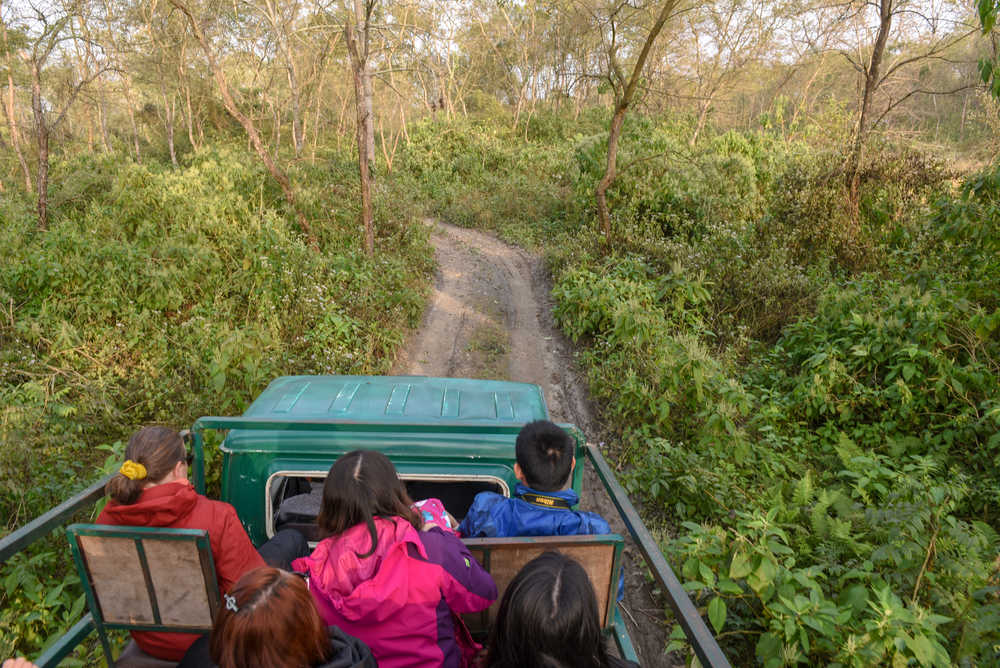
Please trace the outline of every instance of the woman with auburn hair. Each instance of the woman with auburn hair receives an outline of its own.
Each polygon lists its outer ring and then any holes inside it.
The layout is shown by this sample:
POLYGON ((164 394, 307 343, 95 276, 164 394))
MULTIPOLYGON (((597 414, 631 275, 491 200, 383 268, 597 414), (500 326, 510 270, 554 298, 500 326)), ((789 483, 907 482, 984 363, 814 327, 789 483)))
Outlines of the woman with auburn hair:
MULTIPOLYGON (((172 429, 160 426, 149 426, 141 429, 131 437, 125 451, 126 460, 105 488, 110 500, 97 519, 97 523, 126 526, 198 529, 207 529, 220 591, 228 591, 243 574, 267 563, 288 566, 293 558, 309 553, 305 537, 293 530, 282 531, 261 547, 260 553, 254 548, 233 507, 226 503, 209 499, 197 493, 188 479, 188 468, 192 459, 180 434, 172 429)), ((138 646, 150 656, 178 662, 198 635, 133 630, 132 636, 138 646)))
POLYGON ((320 617, 305 581, 299 576, 279 569, 264 567, 245 574, 225 597, 210 639, 196 641, 178 668, 375 668, 376 664, 369 649, 360 640, 346 635, 334 626, 326 627, 320 617))
POLYGON ((637 664, 608 655, 601 628, 594 589, 583 567, 575 560, 558 552, 548 551, 527 563, 509 584, 501 601, 489 640, 485 664, 486 668, 638 668, 637 664))
POLYGON ((310 556, 295 561, 292 566, 309 574, 309 585, 323 620, 366 642, 381 668, 430 668, 467 666, 478 649, 456 613, 478 612, 488 607, 498 594, 494 582, 455 534, 432 522, 423 523, 391 461, 382 452, 357 450, 343 455, 332 466, 324 484, 321 509, 317 522, 325 537, 310 556))

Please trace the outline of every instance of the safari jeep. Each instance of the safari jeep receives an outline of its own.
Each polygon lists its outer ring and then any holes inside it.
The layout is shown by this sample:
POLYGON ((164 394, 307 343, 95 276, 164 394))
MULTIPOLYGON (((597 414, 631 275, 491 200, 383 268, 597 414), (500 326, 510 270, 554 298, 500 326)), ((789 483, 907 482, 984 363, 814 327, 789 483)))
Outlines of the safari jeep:
MULTIPOLYGON (((413 499, 436 497, 461 521, 476 494, 486 490, 509 496, 517 483, 513 468, 515 437, 524 423, 549 417, 543 393, 537 385, 513 382, 423 377, 290 376, 275 379, 240 417, 201 417, 191 426, 194 486, 205 493, 204 433, 213 430, 226 433, 221 443, 221 499, 234 506, 252 541, 258 546, 282 528, 297 528, 313 542, 323 482, 333 460, 354 449, 379 450, 391 458, 413 499)), ((74 524, 65 529, 87 596, 89 612, 34 660, 42 667, 55 666, 95 629, 110 665, 136 665, 133 644, 115 661, 106 629, 209 631, 220 601, 206 532, 74 524)), ((464 539, 471 552, 493 576, 501 593, 522 565, 544 551, 554 549, 574 557, 585 567, 596 591, 604 629, 613 638, 623 659, 638 660, 615 598, 625 539, 619 534, 592 536, 464 539)), ((575 438, 577 463, 571 485, 582 497, 585 466, 593 465, 606 492, 665 595, 700 662, 704 667, 730 665, 600 453, 573 425, 561 425, 575 438)), ((62 525, 76 513, 93 505, 103 494, 104 479, 0 541, 0 562, 62 525)), ((466 620, 474 634, 485 635, 497 605, 466 620)))

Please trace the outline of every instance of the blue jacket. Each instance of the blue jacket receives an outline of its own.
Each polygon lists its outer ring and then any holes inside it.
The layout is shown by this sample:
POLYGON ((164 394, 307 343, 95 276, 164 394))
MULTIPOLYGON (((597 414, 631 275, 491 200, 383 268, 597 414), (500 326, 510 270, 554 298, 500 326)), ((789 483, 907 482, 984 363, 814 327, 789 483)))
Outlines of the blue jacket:
POLYGON ((515 489, 515 496, 510 498, 491 492, 482 492, 477 494, 458 530, 465 537, 501 537, 606 534, 611 532, 608 523, 597 514, 571 509, 579 503, 579 497, 572 489, 555 492, 538 492, 519 483, 515 489))

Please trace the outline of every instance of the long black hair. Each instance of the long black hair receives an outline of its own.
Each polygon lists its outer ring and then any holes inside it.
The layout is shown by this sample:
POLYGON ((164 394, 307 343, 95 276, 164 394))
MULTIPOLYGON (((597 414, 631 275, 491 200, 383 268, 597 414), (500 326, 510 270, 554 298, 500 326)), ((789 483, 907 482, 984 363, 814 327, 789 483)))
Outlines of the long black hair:
POLYGON ((510 583, 502 598, 488 645, 487 666, 491 668, 608 668, 608 657, 600 626, 595 593, 586 572, 578 562, 558 552, 548 551, 526 564, 510 583))
POLYGON ((391 461, 383 454, 377 451, 354 450, 340 457, 332 466, 324 483, 322 505, 316 522, 323 537, 337 535, 358 524, 366 523, 371 537, 371 549, 360 557, 372 556, 377 546, 377 533, 373 517, 401 517, 420 530, 420 518, 412 508, 412 502, 391 461))

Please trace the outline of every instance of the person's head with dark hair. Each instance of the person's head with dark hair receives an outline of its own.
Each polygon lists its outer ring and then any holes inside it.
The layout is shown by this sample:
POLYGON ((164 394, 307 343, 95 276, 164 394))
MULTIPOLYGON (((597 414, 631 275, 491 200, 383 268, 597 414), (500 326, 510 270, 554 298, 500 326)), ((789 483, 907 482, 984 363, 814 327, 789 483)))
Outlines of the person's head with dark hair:
POLYGON ((550 551, 542 554, 525 565, 509 584, 502 598, 488 643, 486 665, 491 668, 606 668, 609 662, 600 625, 595 594, 586 572, 578 562, 560 553, 550 551))
POLYGON ((520 431, 516 439, 515 448, 516 459, 515 474, 523 483, 534 490, 546 492, 558 491, 566 487, 575 464, 574 447, 574 440, 564 429, 546 419, 527 423, 520 431))
POLYGON ((368 527, 371 538, 371 549, 360 557, 372 556, 377 548, 377 532, 374 521, 375 517, 402 517, 420 531, 421 523, 419 515, 411 508, 413 504, 391 461, 383 454, 377 451, 354 450, 340 457, 332 466, 324 483, 321 509, 316 521, 323 536, 337 535, 358 524, 365 523, 368 527))
POLYGON ((224 598, 211 635, 210 653, 213 661, 221 668, 309 668, 328 659, 332 652, 331 640, 304 579, 296 575, 276 568, 264 567, 247 572, 224 598))
POLYGON ((106 493, 118 503, 128 505, 135 503, 144 489, 156 485, 187 478, 187 468, 190 463, 183 438, 177 431, 164 426, 147 426, 136 432, 130 439, 125 450, 126 461, 121 466, 118 473, 105 486, 106 493))

